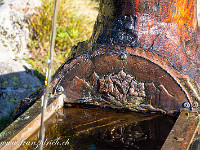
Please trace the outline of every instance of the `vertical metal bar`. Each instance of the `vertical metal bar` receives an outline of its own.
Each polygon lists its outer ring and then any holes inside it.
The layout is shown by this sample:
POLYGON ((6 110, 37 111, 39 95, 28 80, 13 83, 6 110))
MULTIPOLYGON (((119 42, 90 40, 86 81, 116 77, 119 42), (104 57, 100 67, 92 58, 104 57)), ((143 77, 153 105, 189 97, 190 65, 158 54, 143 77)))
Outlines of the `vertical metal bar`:
POLYGON ((39 150, 43 150, 44 142, 45 133, 44 122, 45 111, 49 95, 49 90, 51 78, 52 68, 53 55, 55 43, 56 31, 56 25, 58 10, 60 0, 55 0, 54 9, 54 13, 53 17, 51 33, 50 50, 49 58, 47 64, 48 65, 47 68, 45 84, 46 87, 45 88, 44 96, 42 96, 41 101, 41 122, 39 136, 39 140, 40 144, 38 148, 39 150))

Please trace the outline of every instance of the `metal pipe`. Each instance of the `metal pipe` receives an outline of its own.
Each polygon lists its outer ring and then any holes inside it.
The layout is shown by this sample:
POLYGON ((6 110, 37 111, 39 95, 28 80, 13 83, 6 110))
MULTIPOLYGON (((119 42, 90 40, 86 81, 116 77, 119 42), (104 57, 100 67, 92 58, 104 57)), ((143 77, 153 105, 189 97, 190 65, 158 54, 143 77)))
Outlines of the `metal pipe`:
POLYGON ((44 94, 41 99, 41 122, 39 136, 39 141, 40 143, 38 148, 39 150, 43 150, 44 141, 45 133, 44 122, 45 110, 46 108, 49 95, 49 90, 51 78, 52 68, 53 55, 55 43, 56 31, 56 25, 58 10, 60 0, 55 0, 54 8, 54 12, 52 24, 51 36, 50 47, 50 53, 49 58, 47 64, 46 78, 45 83, 45 90, 44 94))

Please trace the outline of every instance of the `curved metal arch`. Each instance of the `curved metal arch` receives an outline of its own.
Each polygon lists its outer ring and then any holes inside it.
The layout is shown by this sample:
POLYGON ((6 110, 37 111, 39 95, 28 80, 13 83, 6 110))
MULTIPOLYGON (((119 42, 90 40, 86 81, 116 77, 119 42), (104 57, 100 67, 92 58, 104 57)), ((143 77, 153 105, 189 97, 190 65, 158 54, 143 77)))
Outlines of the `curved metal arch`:
MULTIPOLYGON (((192 104, 194 104, 194 97, 199 103, 199 99, 198 90, 192 82, 190 78, 187 76, 183 75, 173 68, 171 64, 165 59, 153 53, 151 53, 143 49, 137 48, 129 48, 129 47, 123 52, 119 51, 107 50, 94 51, 92 54, 84 55, 78 57, 72 60, 64 65, 63 68, 65 68, 65 71, 62 72, 62 76, 54 87, 54 89, 60 85, 66 77, 71 72, 76 68, 81 65, 81 64, 93 59, 107 55, 118 55, 118 59, 121 59, 120 56, 122 54, 126 54, 132 56, 139 57, 148 61, 149 61, 159 67, 167 73, 172 78, 185 94, 187 98, 190 105, 189 109, 193 109, 192 104)), ((127 59, 124 60, 122 59, 121 62, 125 62, 126 60, 127 59)), ((74 73, 74 77, 76 76, 74 73)), ((81 76, 79 75, 77 74, 77 76, 81 76)), ((71 81, 73 80, 71 77, 71 81)), ((86 71, 85 71, 86 73, 88 72, 86 71)), ((94 74, 94 69, 93 72, 94 74)), ((106 75, 105 73, 104 76, 106 75)))

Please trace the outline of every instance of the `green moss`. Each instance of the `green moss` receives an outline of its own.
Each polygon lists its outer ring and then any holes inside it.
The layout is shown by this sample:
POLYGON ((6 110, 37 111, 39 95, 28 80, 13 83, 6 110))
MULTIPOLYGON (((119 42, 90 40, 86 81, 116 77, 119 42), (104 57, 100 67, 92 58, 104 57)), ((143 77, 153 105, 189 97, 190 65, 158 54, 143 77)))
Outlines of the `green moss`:
POLYGON ((7 87, 9 85, 8 82, 9 81, 3 81, 3 83, 2 83, 4 87, 7 87))
POLYGON ((8 101, 12 102, 16 102, 17 101, 13 98, 12 98, 8 101))
POLYGON ((28 83, 27 85, 29 90, 31 87, 31 83, 28 83))
POLYGON ((15 74, 12 79, 14 81, 18 83, 19 81, 19 76, 18 78, 15 74))

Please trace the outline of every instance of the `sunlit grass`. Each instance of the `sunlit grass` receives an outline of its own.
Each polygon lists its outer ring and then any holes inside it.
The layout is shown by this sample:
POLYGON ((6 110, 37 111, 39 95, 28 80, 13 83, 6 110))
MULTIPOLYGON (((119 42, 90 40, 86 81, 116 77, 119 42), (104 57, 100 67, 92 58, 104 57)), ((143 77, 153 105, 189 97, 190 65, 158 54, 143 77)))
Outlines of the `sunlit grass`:
MULTIPOLYGON (((79 42, 87 40, 91 36, 95 20, 98 13, 98 2, 89 0, 76 0, 72 1, 68 0, 60 0, 60 5, 58 14, 57 27, 57 36, 56 40, 54 57, 53 70, 53 74, 59 66, 65 61, 73 45, 75 45, 79 42)), ((35 11, 38 13, 34 15, 30 20, 31 26, 33 33, 30 38, 30 42, 29 46, 31 50, 30 52, 31 56, 27 61, 32 65, 37 74, 41 80, 44 80, 43 76, 44 78, 46 68, 46 64, 48 56, 50 41, 51 26, 53 13, 53 9, 54 1, 52 0, 43 0, 43 5, 35 11)))
MULTIPOLYGON (((73 1, 67 0, 60 0, 60 4, 58 16, 57 27, 57 35, 55 48, 53 68, 54 73, 58 67, 64 62, 68 55, 73 45, 75 45, 79 42, 89 39, 92 33, 94 23, 98 12, 97 7, 98 9, 98 2, 89 0, 83 0, 81 1, 77 0, 73 1)), ((33 31, 31 36, 29 45, 30 49, 30 53, 31 57, 26 60, 32 65, 36 75, 39 77, 42 82, 44 82, 44 77, 46 69, 46 64, 48 57, 48 53, 50 48, 49 46, 52 20, 54 0, 43 0, 43 4, 41 8, 37 8, 35 15, 30 18, 30 29, 33 31)), ((12 117, 12 112, 10 112, 9 116, 3 117, 0 120, 0 132, 8 126, 13 121, 11 115, 12 117)))

